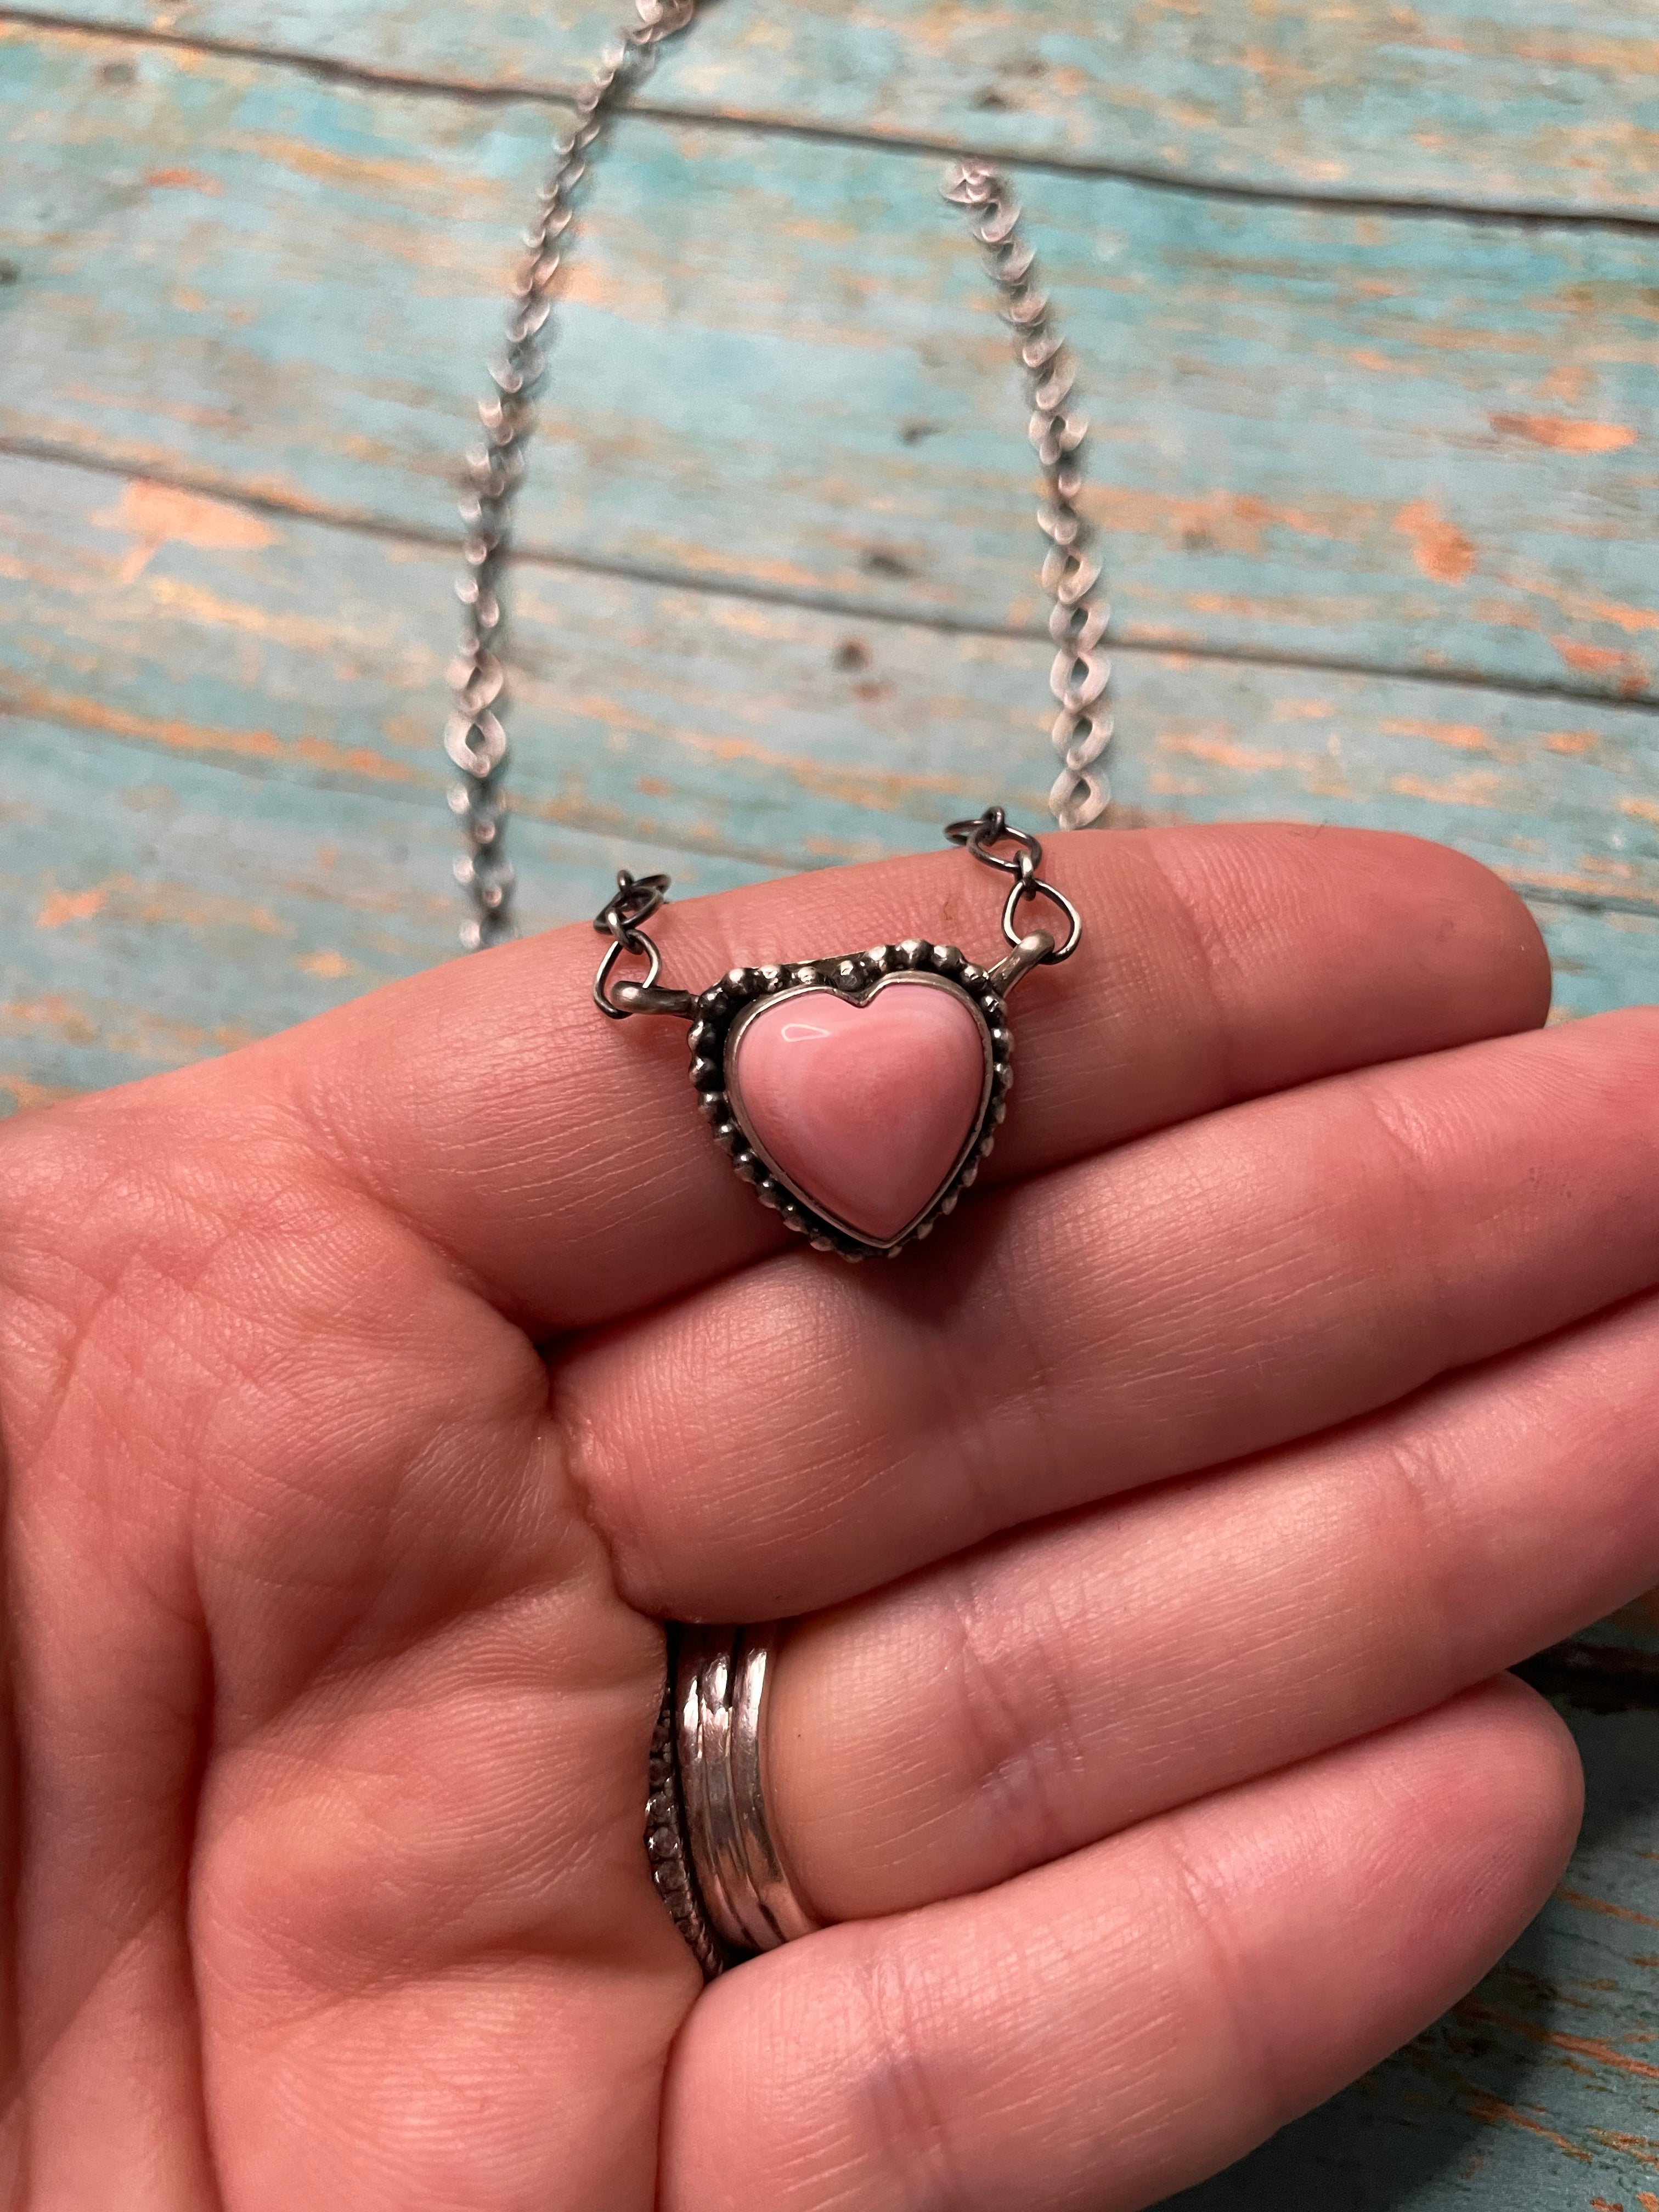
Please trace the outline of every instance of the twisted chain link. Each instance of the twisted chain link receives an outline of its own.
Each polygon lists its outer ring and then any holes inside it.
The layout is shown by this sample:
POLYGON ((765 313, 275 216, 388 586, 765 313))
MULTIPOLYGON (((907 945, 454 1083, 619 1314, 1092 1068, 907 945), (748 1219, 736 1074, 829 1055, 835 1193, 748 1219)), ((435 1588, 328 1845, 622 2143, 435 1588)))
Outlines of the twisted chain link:
POLYGON ((1047 495, 1037 519, 1052 545, 1041 569, 1042 587, 1054 601, 1048 628, 1057 648, 1049 684, 1059 708, 1050 735, 1062 766, 1049 793, 1049 806, 1060 829, 1079 829, 1097 821, 1110 804, 1109 785, 1097 764, 1110 741, 1114 725, 1105 702, 1111 664, 1099 650, 1109 618, 1109 606, 1094 595, 1102 568, 1090 551, 1090 527, 1077 508, 1084 482, 1082 453, 1090 425, 1081 413, 1065 411, 1075 382, 1075 366, 1036 274, 1035 252, 1020 232, 1022 212, 1008 179, 988 165, 965 161, 954 170, 945 188, 945 198, 969 212, 971 234, 985 250, 988 271, 1004 296, 1004 316, 1013 330, 1016 355, 1027 376, 1032 413, 1028 434, 1044 476, 1047 495))
POLYGON ((489 369, 494 391, 478 404, 483 439, 465 456, 466 483, 459 507, 465 529, 463 571, 456 588, 464 610, 460 640, 449 671, 453 705, 443 734, 446 753, 459 774, 447 795, 467 844, 454 870, 474 908, 460 935, 470 950, 513 936, 514 869, 505 850, 507 807, 503 786, 508 749, 504 721, 503 580, 514 501, 526 471, 527 447, 534 428, 533 396, 545 372, 544 331, 574 212, 573 198, 587 169, 587 158, 619 101, 648 76, 661 43, 692 22, 697 0, 636 0, 636 21, 604 50, 598 69, 575 98, 575 123, 555 142, 553 164, 540 190, 534 220, 523 234, 524 256, 514 273, 504 351, 489 369))
MULTIPOLYGON (((453 869, 474 909, 460 932, 469 950, 514 936, 514 871, 506 852, 504 582, 514 510, 535 423, 533 397, 546 371, 545 333, 578 189, 613 112, 648 76, 662 44, 692 24, 699 0, 635 0, 636 20, 604 51, 598 68, 575 99, 575 122, 559 137, 513 280, 504 350, 489 368, 493 390, 478 405, 483 439, 467 453, 460 514, 465 527, 461 636, 448 672, 453 701, 444 733, 445 753, 458 773, 447 797, 466 844, 453 869)), ((1107 811, 1110 791, 1097 764, 1113 733, 1103 702, 1110 665, 1099 649, 1109 615, 1093 593, 1101 569, 1088 550, 1089 528, 1078 510, 1086 420, 1064 411, 1076 374, 1048 301, 1035 283, 1034 255, 1019 234, 1020 210, 1006 179, 985 164, 963 162, 951 174, 945 197, 969 211, 1030 384, 1030 435, 1047 485, 1038 521, 1052 542, 1041 576, 1054 605, 1048 627, 1057 648, 1050 684, 1060 709, 1050 733, 1062 764, 1048 802, 1061 829, 1084 828, 1107 811)), ((630 927, 615 936, 612 954, 632 950, 630 927)))

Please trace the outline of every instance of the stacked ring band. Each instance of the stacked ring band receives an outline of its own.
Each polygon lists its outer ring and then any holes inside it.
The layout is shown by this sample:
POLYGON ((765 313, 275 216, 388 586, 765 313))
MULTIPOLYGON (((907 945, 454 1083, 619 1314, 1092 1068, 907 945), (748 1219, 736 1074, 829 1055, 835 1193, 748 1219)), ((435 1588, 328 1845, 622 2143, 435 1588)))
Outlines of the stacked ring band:
POLYGON ((708 1978, 743 1958, 813 1932, 823 1924, 801 1901, 769 1829, 764 1793, 764 1704, 769 1665, 778 1639, 778 1626, 680 1627, 671 1646, 669 1683, 653 1747, 646 1844, 659 1893, 708 1978))
POLYGON ((675 1656, 674 1632, 671 1628, 668 1677, 651 1746, 645 1841, 654 1885, 672 1920, 709 1981, 729 1963, 724 1948, 706 1917, 689 1857, 676 1746, 675 1656))

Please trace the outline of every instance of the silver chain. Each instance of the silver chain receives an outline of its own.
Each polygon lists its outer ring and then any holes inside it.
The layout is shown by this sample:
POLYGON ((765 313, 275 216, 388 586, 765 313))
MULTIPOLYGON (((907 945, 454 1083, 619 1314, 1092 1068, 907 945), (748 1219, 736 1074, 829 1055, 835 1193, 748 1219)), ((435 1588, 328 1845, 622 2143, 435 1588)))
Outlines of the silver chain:
MULTIPOLYGON (((534 426, 533 395, 547 368, 543 338, 588 155, 616 110, 649 74, 662 43, 692 24, 699 0, 635 0, 636 21, 604 50, 598 69, 575 99, 575 124, 559 137, 514 279, 503 354, 489 368, 493 392, 478 404, 483 438, 465 456, 464 569, 456 586, 464 611, 462 634, 449 673, 453 704, 444 732, 445 751, 458 774, 447 797, 467 843, 454 868, 473 909, 460 934, 471 950, 513 936, 514 868, 506 853, 504 583, 514 509, 534 426)), ((1097 764, 1112 734, 1103 702, 1110 666, 1100 650, 1109 611, 1093 594, 1101 570, 1088 551, 1089 528, 1078 510, 1086 421, 1064 410, 1076 374, 1047 298, 1036 286, 1033 253, 1019 235, 1020 210, 1006 179, 982 163, 962 162, 945 184, 945 197, 969 211, 1030 384, 1030 436, 1044 474, 1047 497, 1037 519, 1052 544, 1041 575, 1054 604, 1048 628, 1057 647, 1050 683, 1060 708, 1051 734, 1062 763, 1048 802, 1060 828, 1081 828, 1098 819, 1109 805, 1109 788, 1097 764)))
POLYGON ((1013 329, 1017 357, 1027 375, 1032 410, 1029 434, 1043 473, 1048 495, 1037 517, 1052 545, 1041 571, 1042 588, 1054 602, 1048 626, 1057 649, 1049 682, 1059 708, 1050 735, 1062 765, 1049 793, 1049 808, 1061 830, 1084 829, 1100 818, 1110 804, 1109 785, 1097 764, 1112 738, 1112 720, 1104 704, 1111 665, 1099 649, 1109 620, 1109 606, 1094 595, 1102 568, 1090 551, 1091 532, 1077 505, 1084 483, 1082 453, 1089 427, 1086 416, 1065 411, 1076 380, 1073 361, 1036 276, 1035 252, 1019 232, 1022 211, 1007 179, 988 166, 964 161, 945 185, 945 198, 969 212, 972 234, 985 249, 988 270, 1005 297, 1004 315, 1013 329))
POLYGON ((547 366, 540 335, 548 321, 565 237, 573 222, 572 198, 586 172, 588 155, 619 101, 649 74, 660 43, 691 24, 697 0, 636 0, 637 21, 603 52, 599 68, 575 99, 576 122, 556 141, 553 165, 539 191, 536 216, 523 234, 525 254, 514 276, 504 353, 489 369, 494 392, 478 404, 483 440, 466 455, 466 485, 460 504, 465 567, 456 587, 465 611, 461 637, 449 672, 454 703, 445 729, 445 751, 459 774, 448 795, 468 848, 454 870, 475 910, 460 933, 470 949, 513 936, 514 870, 505 851, 506 807, 503 784, 508 749, 504 725, 503 580, 514 499, 523 479, 534 420, 532 397, 547 366))

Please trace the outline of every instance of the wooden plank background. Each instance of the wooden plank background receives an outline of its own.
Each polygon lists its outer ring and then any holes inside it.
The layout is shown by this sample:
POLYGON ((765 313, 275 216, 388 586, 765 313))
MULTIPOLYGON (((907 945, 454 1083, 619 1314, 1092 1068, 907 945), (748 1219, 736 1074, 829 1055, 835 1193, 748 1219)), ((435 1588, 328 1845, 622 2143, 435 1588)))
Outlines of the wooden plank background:
MULTIPOLYGON (((1036 817, 1048 776, 1029 459, 1004 335, 939 179, 939 149, 971 146, 1015 158, 1097 425, 1091 496, 1115 589, 1121 819, 1261 815, 1387 824, 1455 842, 1504 872, 1533 902, 1557 960, 1559 1018, 1659 995, 1659 8, 1655 0, 1311 0, 1299 9, 1226 0, 715 0, 618 130, 584 224, 526 509, 516 591, 518 856, 532 922, 589 913, 616 865, 665 865, 696 889, 929 842, 945 815, 1004 794, 1036 817)), ((610 9, 346 0, 76 0, 49 13, 0 7, 0 1102, 15 1109, 191 1059, 448 955, 457 921, 437 750, 455 534, 451 485, 519 227, 568 92, 610 27, 610 9)), ((1502 1968, 1430 2036, 1185 2206, 1391 2212, 1659 2212, 1659 1596, 1538 1662, 1586 1752, 1592 1819, 1563 1894, 1502 1968)))
MULTIPOLYGON (((675 48, 648 97, 653 109, 978 150, 1188 182, 1332 198, 1648 216, 1659 194, 1659 42, 1651 9, 1599 0, 1441 0, 1420 8, 1364 0, 1312 0, 1300 8, 1224 0, 1052 0, 993 5, 954 0, 860 0, 781 9, 767 0, 719 0, 703 14, 696 45, 675 48)), ((508 0, 445 9, 386 0, 72 0, 37 17, 131 28, 186 46, 285 55, 376 78, 479 90, 571 91, 615 25, 615 0, 565 0, 556 14, 508 0)))
MULTIPOLYGON (((1659 608, 1649 549, 1659 526, 1659 481, 1639 457, 1653 419, 1659 316, 1652 239, 1640 229, 1244 201, 1068 173, 1044 176, 1037 196, 1044 265, 1077 340, 1097 420, 1090 508, 1112 538, 1119 642, 1176 642, 1209 650, 1478 675, 1616 697, 1654 697, 1659 608)), ((456 453, 500 313, 511 240, 550 129, 546 106, 353 83, 176 47, 112 49, 94 36, 14 36, 4 49, 9 200, 31 282, 9 310, 12 372, 0 397, 0 435, 327 514, 447 535, 456 453)), ((928 154, 650 117, 617 129, 599 219, 571 275, 554 407, 522 505, 521 545, 609 567, 991 627, 1035 623, 1029 454, 1018 433, 1005 334, 928 154)))

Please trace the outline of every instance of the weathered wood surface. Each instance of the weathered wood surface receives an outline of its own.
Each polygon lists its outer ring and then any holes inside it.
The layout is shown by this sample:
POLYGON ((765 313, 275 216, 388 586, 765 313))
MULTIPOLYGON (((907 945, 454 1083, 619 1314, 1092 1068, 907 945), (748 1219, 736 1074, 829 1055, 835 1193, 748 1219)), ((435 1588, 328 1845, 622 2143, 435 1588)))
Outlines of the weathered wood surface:
MULTIPOLYGON (((8 948, 0 1011, 0 1111, 156 1072, 300 1020, 381 982, 451 956, 456 911, 447 869, 453 846, 435 793, 416 781, 390 796, 374 781, 273 763, 254 773, 168 729, 116 742, 87 730, 15 713, 0 722, 0 924, 8 948)), ((568 829, 528 809, 518 823, 514 845, 538 921, 568 921, 596 910, 617 866, 668 866, 688 896, 777 872, 773 866, 632 835, 568 829)), ((1583 1012, 1634 995, 1659 1000, 1659 920, 1540 908, 1567 1007, 1583 1012)), ((1636 1616, 1607 1638, 1624 1649, 1653 1627, 1636 1616)), ((889 826, 894 850, 915 847, 922 833, 889 826)))
MULTIPOLYGON (((21 715, 0 720, 0 922, 9 948, 0 998, 0 1111, 151 1073, 221 1051, 456 953, 454 888, 447 870, 454 842, 434 793, 390 799, 379 789, 285 778, 118 743, 21 715)), ((520 863, 538 887, 554 886, 556 919, 598 909, 622 864, 641 869, 663 859, 661 848, 559 829, 529 818, 516 824, 520 863)), ((678 887, 693 895, 776 872, 735 860, 672 854, 678 887)))
MULTIPOLYGON (((434 726, 441 697, 449 555, 50 462, 0 460, 0 694, 14 717, 0 741, 9 819, 3 910, 11 943, 28 945, 29 988, 4 1010, 14 1090, 88 1087, 191 1056, 246 1033, 249 1005, 269 1028, 449 953, 456 921, 434 726)), ((1036 817, 1048 773, 1038 701, 1049 656, 1035 641, 938 632, 536 564, 520 574, 519 809, 528 906, 544 921, 592 912, 609 871, 665 854, 687 890, 930 842, 940 819, 1005 793, 1036 817)), ((1204 819, 1255 813, 1391 825, 1463 845, 1530 893, 1553 941, 1565 1013, 1659 994, 1659 807, 1652 803, 1659 714, 1411 680, 1273 669, 1133 651, 1120 657, 1121 803, 1130 819, 1204 819)))
MULTIPOLYGON (((1096 177, 1048 175, 1035 190, 1036 236, 1085 361, 1097 423, 1090 508, 1111 536, 1119 640, 1469 673, 1591 694, 1653 696, 1659 665, 1658 479, 1659 232, 1245 204, 1096 177)), ((549 140, 550 111, 319 81, 302 70, 13 26, 0 50, 14 281, 0 310, 0 435, 312 511, 449 534, 451 474, 498 318, 507 250, 549 140)), ((980 626, 1035 626, 1030 473, 1005 332, 929 155, 632 118, 620 125, 572 278, 550 417, 523 508, 522 544, 591 562, 980 626)))
MULTIPOLYGON (((741 856, 784 870, 913 847, 934 837, 940 818, 1002 793, 1039 816, 1052 770, 1043 709, 1052 647, 1045 639, 939 633, 917 623, 860 617, 536 562, 520 565, 514 592, 519 807, 574 828, 741 856)), ((408 796, 438 809, 445 763, 433 743, 449 641, 453 555, 55 463, 0 459, 0 666, 11 702, 31 714, 168 752, 408 796)), ((1138 817, 1206 818, 1256 813, 1391 826, 1463 846, 1546 903, 1607 903, 1659 927, 1659 710, 1408 678, 1295 670, 1129 649, 1116 657, 1119 800, 1138 817)), ((1599 988, 1616 994, 1619 958, 1643 958, 1623 937, 1599 988)), ((1571 991, 1571 1011, 1613 1001, 1571 991)))
MULTIPOLYGON (((1659 21, 1651 5, 1594 4, 1594 0, 1443 0, 1415 8, 1393 0, 1309 0, 1305 6, 1241 6, 1237 0, 1006 0, 985 8, 917 0, 718 0, 690 41, 672 49, 648 95, 653 106, 1060 160, 1269 190, 1650 216, 1659 199, 1659 21)), ((574 0, 556 15, 525 3, 437 8, 407 0, 61 0, 39 15, 325 58, 365 72, 473 87, 568 90, 624 12, 611 0, 574 0)))
MULTIPOLYGON (((518 574, 518 849, 532 921, 587 913, 616 865, 667 864, 686 891, 931 841, 941 816, 1001 792, 1036 812, 1047 777, 1026 457, 1004 346, 965 243, 933 198, 938 159, 890 142, 978 143, 1071 167, 1030 179, 1036 226, 1086 361, 1118 629, 1119 787, 1127 820, 1267 813, 1391 825, 1451 840, 1496 866, 1532 900, 1555 953, 1564 1013, 1659 996, 1659 586, 1651 561, 1659 313, 1659 15, 1575 0, 1319 0, 1300 11, 1205 0, 718 2, 619 134, 580 258, 518 574), (1345 198, 1492 206, 1492 218, 1328 205, 1345 198), (1528 228, 1516 213, 1553 207, 1645 219, 1528 228)), ((189 1060, 449 954, 455 921, 435 737, 449 607, 449 487, 508 248, 558 109, 525 94, 567 87, 612 9, 374 0, 69 0, 86 32, 0 18, 0 1109, 189 1060)), ((1560 1899, 1474 1999, 1366 2083, 1190 2201, 1191 2212, 1659 2212, 1659 1595, 1593 1629, 1534 1673, 1566 1698, 1592 1774, 1592 1822, 1560 1899)))
MULTIPOLYGON (((17 711, 0 726, 0 925, 15 951, 0 1014, 0 1089, 19 1105, 189 1060, 447 956, 455 926, 429 727, 441 672, 427 617, 447 588, 444 556, 46 464, 0 465, 0 690, 17 711)), ((959 741, 943 759, 922 707, 939 649, 936 633, 544 568, 523 578, 521 653, 542 673, 526 689, 518 844, 532 898, 546 920, 592 911, 614 866, 668 861, 690 892, 854 851, 900 849, 927 836, 940 811, 983 797, 1004 744, 1038 768, 1028 713, 1044 656, 1026 641, 974 639, 945 709, 959 741)), ((1412 2204, 1539 2212, 1643 2201, 1632 2185, 1659 2176, 1653 1988, 1658 1941, 1657 1711, 1576 1721, 1603 1814, 1556 1905, 1471 2000, 1365 2083, 1191 2202, 1193 2212, 1291 2212, 1336 2202, 1367 2212, 1412 2204)), ((1123 766, 1132 811, 1161 817, 1273 810, 1321 819, 1401 821, 1454 836, 1522 874, 1541 871, 1599 886, 1641 764, 1626 748, 1653 718, 1632 709, 1583 708, 1565 750, 1537 702, 1431 684, 1209 665, 1133 653, 1122 659, 1124 709, 1139 736, 1123 766), (1481 821, 1490 788, 1443 779, 1446 757, 1499 762, 1517 787, 1497 832, 1481 821)), ((1650 863, 1622 908, 1540 902, 1571 1010, 1659 994, 1659 909, 1650 863)), ((1612 1653, 1659 1652, 1659 1601, 1595 1631, 1612 1653)))

